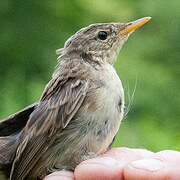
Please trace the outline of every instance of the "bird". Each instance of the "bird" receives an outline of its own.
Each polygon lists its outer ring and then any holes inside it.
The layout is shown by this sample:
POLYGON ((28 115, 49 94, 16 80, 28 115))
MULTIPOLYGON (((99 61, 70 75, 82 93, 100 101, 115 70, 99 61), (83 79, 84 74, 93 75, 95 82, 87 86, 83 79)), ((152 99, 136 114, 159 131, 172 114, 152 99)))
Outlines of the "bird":
POLYGON ((50 173, 60 170, 69 170, 73 171, 78 164, 85 160, 96 157, 104 153, 110 149, 117 133, 124 115, 125 104, 123 87, 120 79, 113 65, 116 60, 120 50, 132 32, 149 21, 152 17, 145 17, 135 21, 124 23, 100 23, 92 24, 79 30, 66 41, 63 48, 57 50, 58 58, 58 64, 52 76, 52 78, 46 86, 39 101, 8 117, 0 122, 0 166, 1 172, 12 180, 41 180, 50 173))

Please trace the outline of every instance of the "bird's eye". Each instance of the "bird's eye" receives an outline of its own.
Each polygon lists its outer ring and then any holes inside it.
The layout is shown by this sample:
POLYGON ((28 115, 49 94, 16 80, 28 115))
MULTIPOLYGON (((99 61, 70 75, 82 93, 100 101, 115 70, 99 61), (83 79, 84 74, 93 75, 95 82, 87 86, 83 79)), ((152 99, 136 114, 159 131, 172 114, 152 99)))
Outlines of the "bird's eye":
POLYGON ((107 32, 103 31, 100 31, 98 34, 98 38, 101 40, 106 40, 107 38, 107 32))

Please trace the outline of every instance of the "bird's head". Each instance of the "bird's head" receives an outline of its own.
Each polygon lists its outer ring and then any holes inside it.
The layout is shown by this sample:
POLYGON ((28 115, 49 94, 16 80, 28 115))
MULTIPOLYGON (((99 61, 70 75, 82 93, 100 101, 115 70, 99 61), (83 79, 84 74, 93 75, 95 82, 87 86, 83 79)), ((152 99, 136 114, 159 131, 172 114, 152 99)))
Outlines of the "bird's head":
POLYGON ((147 22, 152 18, 150 17, 145 17, 135 21, 126 23, 101 23, 93 24, 81 29, 68 39, 65 43, 64 48, 57 50, 57 54, 77 53, 81 56, 88 58, 88 57, 93 60, 96 61, 106 61, 112 64, 114 63, 120 50, 124 43, 132 32, 147 22))

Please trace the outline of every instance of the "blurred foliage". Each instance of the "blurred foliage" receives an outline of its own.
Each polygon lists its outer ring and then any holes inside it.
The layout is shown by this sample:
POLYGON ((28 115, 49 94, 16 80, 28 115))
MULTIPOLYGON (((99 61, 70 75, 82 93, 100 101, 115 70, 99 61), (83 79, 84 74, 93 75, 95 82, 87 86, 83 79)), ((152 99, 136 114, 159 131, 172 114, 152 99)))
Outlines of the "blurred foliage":
POLYGON ((180 87, 180 62, 180 39, 179 35, 180 25, 179 0, 168 1, 162 0, 90 0, 59 0, 49 1, 50 0, 39 1, 1 0, 0 3, 0 23, 1 21, 0 33, 0 120, 39 99, 46 83, 50 80, 51 75, 57 62, 56 57, 55 50, 63 46, 66 39, 79 29, 92 23, 117 21, 126 22, 146 16, 152 16, 152 20, 147 24, 136 31, 129 39, 122 50, 115 65, 115 67, 123 83, 126 95, 126 107, 130 103, 132 98, 127 99, 132 96, 133 90, 136 87, 134 98, 129 112, 122 123, 117 138, 115 142, 115 146, 124 146, 140 148, 146 148, 155 151, 166 149, 180 150, 180 95, 179 91, 180 87))

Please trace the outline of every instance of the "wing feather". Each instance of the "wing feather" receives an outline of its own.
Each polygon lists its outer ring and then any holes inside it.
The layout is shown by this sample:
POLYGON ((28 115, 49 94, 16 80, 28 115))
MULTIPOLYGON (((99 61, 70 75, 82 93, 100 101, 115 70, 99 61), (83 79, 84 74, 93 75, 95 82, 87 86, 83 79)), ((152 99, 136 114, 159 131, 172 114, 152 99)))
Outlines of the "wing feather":
POLYGON ((47 86, 39 104, 31 115, 29 120, 20 138, 20 144, 17 151, 15 160, 14 161, 11 172, 11 180, 23 180, 33 168, 38 161, 42 155, 54 141, 56 137, 56 132, 61 130, 66 127, 78 110, 83 102, 85 97, 88 90, 88 82, 84 80, 74 79, 76 78, 70 78, 66 77, 66 78, 59 77, 58 80, 52 80, 47 86))
POLYGON ((31 105, 16 113, 0 121, 0 136, 8 136, 15 133, 20 131, 26 124, 28 120, 31 113, 33 112, 37 105, 37 103, 35 103, 31 105))

